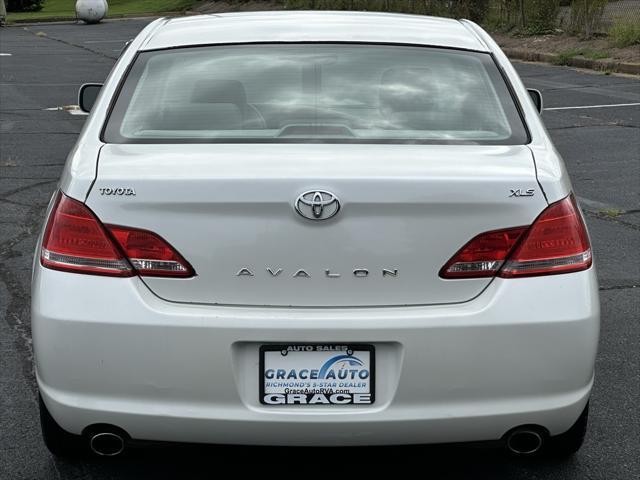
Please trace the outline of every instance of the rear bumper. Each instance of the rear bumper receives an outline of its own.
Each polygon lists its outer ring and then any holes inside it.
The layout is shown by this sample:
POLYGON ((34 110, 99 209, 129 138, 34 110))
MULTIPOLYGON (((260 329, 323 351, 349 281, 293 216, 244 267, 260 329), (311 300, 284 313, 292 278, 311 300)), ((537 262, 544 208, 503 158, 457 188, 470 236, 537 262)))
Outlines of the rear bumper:
POLYGON ((287 445, 359 445, 429 443, 495 440, 518 424, 540 424, 553 435, 566 431, 580 415, 590 395, 599 329, 598 293, 594 270, 556 276, 494 281, 477 299, 461 304, 423 307, 320 309, 218 307, 169 303, 154 296, 139 278, 122 279, 80 275, 48 270, 36 265, 33 278, 32 324, 38 383, 44 400, 53 417, 65 429, 76 434, 95 422, 120 426, 135 439, 188 442, 287 445), (269 342, 364 342, 376 345, 376 402, 373 406, 307 407, 262 406, 258 399, 258 347, 269 342))

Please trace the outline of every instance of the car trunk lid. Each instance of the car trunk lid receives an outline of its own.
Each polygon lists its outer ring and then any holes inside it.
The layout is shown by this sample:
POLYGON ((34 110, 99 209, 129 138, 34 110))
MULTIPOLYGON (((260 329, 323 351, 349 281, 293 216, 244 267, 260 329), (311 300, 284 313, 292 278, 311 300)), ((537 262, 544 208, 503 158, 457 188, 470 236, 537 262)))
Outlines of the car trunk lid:
POLYGON ((324 307, 423 305, 463 302, 478 296, 490 282, 490 278, 445 280, 437 273, 455 252, 477 234, 489 230, 530 224, 547 205, 538 185, 531 153, 525 146, 294 144, 252 144, 126 145, 108 144, 101 149, 97 178, 86 202, 104 223, 148 229, 165 238, 193 267, 197 275, 188 279, 144 277, 145 284, 161 298, 175 302, 236 305, 324 307), (327 191, 340 200, 341 210, 332 218, 321 221, 305 218, 296 211, 294 204, 301 193, 327 191), (511 195, 514 190, 534 192, 531 196, 511 195))

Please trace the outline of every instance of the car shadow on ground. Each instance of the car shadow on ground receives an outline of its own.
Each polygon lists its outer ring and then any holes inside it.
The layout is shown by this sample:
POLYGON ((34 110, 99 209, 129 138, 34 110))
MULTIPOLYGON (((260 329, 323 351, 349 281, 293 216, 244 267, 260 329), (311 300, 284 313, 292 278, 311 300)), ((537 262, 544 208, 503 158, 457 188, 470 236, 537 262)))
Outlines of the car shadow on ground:
POLYGON ((86 458, 79 461, 55 460, 56 468, 61 478, 124 479, 196 479, 213 478, 223 475, 233 475, 255 473, 264 477, 333 476, 339 477, 383 473, 380 467, 393 467, 394 476, 439 479, 490 479, 498 477, 508 479, 543 478, 563 470, 574 470, 579 457, 563 460, 548 458, 516 458, 500 449, 480 447, 458 446, 351 447, 319 448, 207 446, 175 446, 171 445, 129 449, 125 455, 115 458, 86 458))

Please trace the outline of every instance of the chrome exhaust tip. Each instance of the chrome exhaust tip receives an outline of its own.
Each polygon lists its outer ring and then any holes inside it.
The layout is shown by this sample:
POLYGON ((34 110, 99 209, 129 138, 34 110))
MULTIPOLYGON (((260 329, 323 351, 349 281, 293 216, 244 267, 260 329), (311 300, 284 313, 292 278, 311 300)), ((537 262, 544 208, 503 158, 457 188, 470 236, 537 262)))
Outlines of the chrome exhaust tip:
POLYGON ((511 453, 519 455, 533 455, 540 451, 544 442, 543 437, 540 432, 530 428, 518 428, 512 431, 506 438, 506 447, 511 453))
POLYGON ((89 440, 89 445, 92 452, 100 456, 113 457, 119 455, 124 451, 125 445, 125 439, 119 434, 111 432, 100 432, 91 436, 89 440))

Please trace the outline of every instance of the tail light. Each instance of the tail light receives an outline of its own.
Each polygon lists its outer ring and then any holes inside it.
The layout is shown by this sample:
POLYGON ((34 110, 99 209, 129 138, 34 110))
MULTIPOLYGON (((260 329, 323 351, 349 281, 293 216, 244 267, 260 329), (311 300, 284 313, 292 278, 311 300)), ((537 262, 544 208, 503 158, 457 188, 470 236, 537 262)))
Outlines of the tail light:
POLYGON ((565 273, 588 269, 592 263, 590 244, 587 232, 574 197, 572 195, 551 205, 542 212, 530 227, 520 227, 488 232, 478 235, 456 253, 440 272, 441 278, 472 278, 497 276, 507 278, 565 273))
POLYGON ((444 278, 468 278, 493 277, 499 271, 507 257, 522 234, 526 231, 527 227, 517 227, 515 228, 492 231, 483 233, 475 237, 456 253, 440 272, 440 276, 444 278))
POLYGON ((504 278, 574 272, 589 268, 592 263, 592 257, 589 239, 585 225, 574 197, 573 195, 549 206, 542 213, 524 235, 521 242, 517 245, 498 275, 504 278))
POLYGON ((118 248, 114 245, 108 233, 98 219, 84 204, 59 193, 56 199, 46 227, 43 239, 41 253, 41 262, 43 266, 53 269, 83 273, 127 277, 135 274, 130 265, 118 248))
POLYGON ((135 269, 140 274, 146 276, 158 276, 189 277, 194 275, 193 269, 179 253, 164 240, 153 232, 134 228, 111 225, 107 225, 107 227, 120 246, 135 269))
POLYGON ((45 228, 41 251, 41 264, 48 268, 79 273, 126 277, 138 274, 153 276, 190 277, 194 274, 192 267, 169 244, 156 234, 143 230, 128 227, 112 226, 105 227, 87 206, 59 192, 45 228))

